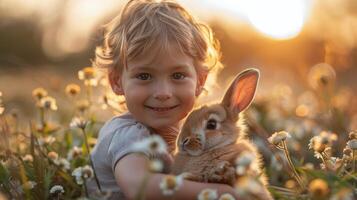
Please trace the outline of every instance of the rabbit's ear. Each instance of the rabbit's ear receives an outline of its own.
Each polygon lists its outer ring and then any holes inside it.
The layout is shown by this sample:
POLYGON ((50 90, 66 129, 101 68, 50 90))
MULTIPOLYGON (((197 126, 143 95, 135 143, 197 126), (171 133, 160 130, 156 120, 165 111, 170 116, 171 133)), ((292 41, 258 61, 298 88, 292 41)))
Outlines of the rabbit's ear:
POLYGON ((239 113, 248 107, 252 101, 255 95, 259 78, 259 71, 256 69, 247 69, 239 74, 233 81, 230 86, 226 92, 221 104, 232 112, 233 116, 237 116, 238 114, 239 113))

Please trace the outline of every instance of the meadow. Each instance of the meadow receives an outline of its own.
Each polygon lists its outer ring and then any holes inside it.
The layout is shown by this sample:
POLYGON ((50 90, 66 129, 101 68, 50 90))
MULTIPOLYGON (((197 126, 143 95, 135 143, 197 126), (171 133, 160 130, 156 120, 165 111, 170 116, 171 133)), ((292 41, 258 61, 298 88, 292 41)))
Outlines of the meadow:
MULTIPOLYGON (((210 25, 221 45, 223 69, 219 72, 216 80, 209 82, 207 90, 199 100, 197 106, 219 100, 225 88, 238 72, 251 67, 261 70, 261 77, 256 96, 252 104, 245 112, 248 135, 262 155, 265 171, 269 180, 269 190, 275 199, 318 200, 357 200, 357 86, 356 82, 357 68, 357 0, 289 0, 260 1, 206 0, 178 0, 202 21, 210 25)), ((52 0, 50 4, 35 0, 4 0, 0 7, 0 200, 25 199, 108 199, 111 191, 101 191, 100 184, 96 184, 98 189, 97 193, 89 195, 86 183, 98 179, 88 156, 97 141, 99 130, 110 117, 126 112, 125 99, 112 93, 104 71, 91 67, 95 49, 102 41, 102 25, 118 14, 125 1, 109 0, 104 1, 98 0, 87 1, 77 0, 52 0)), ((248 174, 235 184, 236 191, 245 199, 254 199, 261 186, 256 177, 249 174, 252 158, 248 155, 236 158, 236 174, 248 174)), ((169 196, 180 188, 183 177, 168 175, 162 180, 160 187, 163 193, 169 196)), ((140 144, 140 148, 155 152, 166 151, 166 146, 160 138, 154 137, 140 144)), ((197 199, 233 199, 229 194, 218 196, 214 190, 203 190, 197 199)), ((159 160, 153 160, 149 167, 151 171, 160 172, 163 166, 159 160)), ((137 199, 141 199, 145 187, 139 190, 137 199)))
MULTIPOLYGON (((357 141, 356 114, 349 110, 355 96, 347 87, 341 89, 335 86, 336 74, 332 67, 326 64, 320 64, 312 68, 306 80, 312 87, 296 95, 288 85, 275 85, 272 94, 266 96, 258 94, 253 104, 246 112, 246 122, 249 128, 249 136, 259 148, 264 158, 264 167, 269 179, 269 189, 275 199, 355 199, 357 192, 357 141)), ((96 179, 88 154, 96 143, 98 132, 104 121, 97 117, 101 111, 109 111, 114 115, 126 112, 124 99, 111 93, 104 75, 92 67, 85 67, 77 73, 81 84, 68 84, 62 93, 69 103, 71 114, 55 118, 61 105, 57 105, 56 100, 43 87, 35 88, 32 92, 33 107, 37 110, 37 114, 25 122, 19 120, 18 113, 7 111, 6 105, 0 101, 0 119, 1 149, 0 175, 2 199, 105 199, 110 195, 110 191, 103 191, 89 197, 85 182, 91 179, 96 179)), ((236 183, 237 192, 251 200, 259 187, 255 177, 247 177, 236 183)), ((169 175, 161 183, 162 192, 169 195, 176 191, 180 186, 180 177, 169 175)), ((157 151, 165 147, 159 139, 150 138, 141 146, 149 151, 157 151)), ((203 191, 199 199, 219 199, 213 191, 203 191)), ((152 161, 151 170, 160 171, 163 165, 158 161, 152 161)), ((249 170, 249 162, 237 163, 237 170, 249 170)), ((230 199, 230 196, 221 196, 220 199, 230 199)), ((0 93, 2 99, 4 94, 0 93)))

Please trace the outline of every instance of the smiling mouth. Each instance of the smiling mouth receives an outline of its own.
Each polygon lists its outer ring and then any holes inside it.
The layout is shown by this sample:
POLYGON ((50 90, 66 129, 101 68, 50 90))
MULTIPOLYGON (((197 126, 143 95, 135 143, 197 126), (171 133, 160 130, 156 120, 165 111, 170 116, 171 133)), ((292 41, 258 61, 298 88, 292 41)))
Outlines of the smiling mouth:
POLYGON ((158 112, 162 112, 171 110, 179 106, 180 105, 174 105, 176 106, 166 107, 157 107, 145 106, 145 107, 155 111, 158 112))

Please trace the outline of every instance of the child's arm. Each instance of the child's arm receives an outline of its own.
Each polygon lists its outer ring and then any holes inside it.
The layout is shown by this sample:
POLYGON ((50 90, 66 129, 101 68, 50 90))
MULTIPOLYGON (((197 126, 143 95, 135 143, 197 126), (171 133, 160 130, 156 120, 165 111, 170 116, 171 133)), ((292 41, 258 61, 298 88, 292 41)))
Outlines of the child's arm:
MULTIPOLYGON (((144 177, 147 173, 148 159, 140 154, 129 154, 121 159, 117 164, 115 168, 115 175, 117 183, 128 199, 134 199, 138 193, 144 177)), ((146 186, 145 199, 154 199, 156 200, 161 199, 197 199, 198 194, 204 189, 207 188, 215 189, 218 191, 218 195, 225 193, 229 193, 236 197, 237 200, 239 199, 234 193, 233 188, 227 185, 220 184, 206 183, 201 183, 184 180, 179 190, 170 196, 164 196, 161 191, 159 185, 162 179, 166 175, 152 172, 146 186)))

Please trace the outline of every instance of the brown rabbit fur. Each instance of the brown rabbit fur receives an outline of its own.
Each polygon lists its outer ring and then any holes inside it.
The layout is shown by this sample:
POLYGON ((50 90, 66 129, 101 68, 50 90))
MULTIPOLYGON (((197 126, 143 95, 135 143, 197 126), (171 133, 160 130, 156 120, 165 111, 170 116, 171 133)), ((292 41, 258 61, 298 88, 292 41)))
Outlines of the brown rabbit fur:
POLYGON ((239 154, 245 151, 252 153, 256 157, 253 162, 256 167, 254 175, 258 176, 260 175, 259 179, 262 184, 263 190, 259 195, 259 199, 272 199, 270 194, 266 188, 267 183, 265 174, 261 171, 261 157, 256 148, 250 141, 246 139, 246 130, 242 116, 242 111, 248 107, 254 98, 259 78, 259 71, 252 69, 248 69, 239 74, 228 89, 221 103, 208 106, 204 106, 190 113, 186 120, 178 137, 177 144, 172 173, 177 174, 184 174, 185 179, 201 182, 209 182, 229 184, 233 186, 236 181, 239 177, 236 175, 235 166, 235 160, 239 154))

